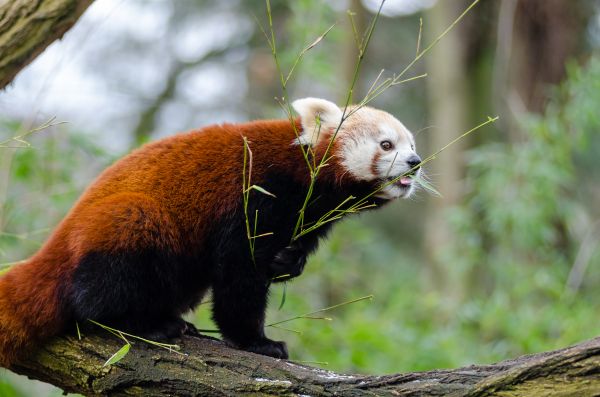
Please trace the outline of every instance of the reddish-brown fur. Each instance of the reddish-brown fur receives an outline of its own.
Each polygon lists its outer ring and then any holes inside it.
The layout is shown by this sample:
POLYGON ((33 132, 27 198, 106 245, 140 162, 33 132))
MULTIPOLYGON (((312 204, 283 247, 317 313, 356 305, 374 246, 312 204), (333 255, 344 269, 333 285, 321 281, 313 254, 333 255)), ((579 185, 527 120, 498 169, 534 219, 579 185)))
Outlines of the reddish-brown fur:
MULTIPOLYGON (((149 144, 135 151, 104 171, 86 191, 40 250, 26 262, 16 266, 0 278, 0 365, 8 367, 24 352, 49 337, 71 326, 68 310, 61 301, 61 289, 68 285, 70 278, 82 255, 93 250, 116 251, 124 247, 131 249, 151 242, 175 253, 192 249, 191 241, 202 241, 201 236, 207 232, 207 219, 219 218, 233 209, 242 192, 243 135, 248 138, 254 157, 252 173, 253 183, 260 184, 260 179, 271 165, 283 166, 302 184, 308 183, 308 171, 299 147, 290 144, 296 136, 291 124, 288 120, 274 120, 235 125, 225 124, 174 136, 149 144)), ((322 177, 341 177, 333 168, 326 167, 322 177)), ((320 145, 317 151, 322 153, 324 146, 320 145)))

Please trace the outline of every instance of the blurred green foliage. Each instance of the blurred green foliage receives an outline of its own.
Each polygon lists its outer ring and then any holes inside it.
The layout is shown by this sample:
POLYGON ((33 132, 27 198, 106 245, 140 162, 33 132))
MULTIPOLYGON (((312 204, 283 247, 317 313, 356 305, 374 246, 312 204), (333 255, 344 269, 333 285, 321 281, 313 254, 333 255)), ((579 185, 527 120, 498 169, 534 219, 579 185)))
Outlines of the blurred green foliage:
MULTIPOLYGON (((596 208, 583 200, 590 186, 597 184, 597 172, 577 160, 592 157, 598 148, 597 132, 600 127, 598 108, 600 104, 600 62, 596 57, 583 69, 573 65, 569 68, 567 82, 558 88, 544 115, 527 117, 523 124, 523 141, 517 144, 501 143, 485 144, 471 151, 467 178, 469 194, 465 204, 451 213, 462 246, 454 247, 444 254, 472 279, 468 289, 487 294, 517 280, 530 282, 537 279, 540 283, 535 291, 543 297, 558 298, 563 296, 565 281, 586 234, 593 231, 594 220, 598 215, 596 208), (488 275, 482 279, 478 277, 483 271, 488 275)), ((592 292, 596 274, 590 273, 580 293, 592 292)), ((598 257, 588 265, 590 272, 598 265, 598 257)))
MULTIPOLYGON (((269 328, 270 337, 287 340, 293 361, 317 362, 329 369, 348 372, 381 373, 430 369, 496 361, 525 353, 556 348, 597 335, 600 328, 598 317, 600 262, 598 250, 589 260, 581 286, 571 290, 565 285, 585 235, 589 233, 599 215, 588 193, 598 182, 597 155, 600 144, 597 132, 600 128, 600 60, 592 59, 585 68, 570 66, 568 82, 558 88, 544 115, 527 117, 522 126, 522 141, 517 144, 504 142, 488 143, 470 151, 467 178, 467 200, 449 213, 459 245, 448 247, 424 247, 439 252, 449 270, 452 294, 431 287, 418 238, 411 236, 401 240, 367 219, 373 215, 368 213, 343 221, 310 261, 304 275, 288 285, 285 307, 278 311, 282 287, 274 287, 268 321, 277 321, 373 293, 374 300, 357 302, 322 314, 328 319, 301 319, 283 325, 300 333, 269 328)), ((10 181, 0 227, 0 264, 15 261, 33 253, 72 205, 89 181, 120 154, 108 154, 83 133, 58 128, 31 138, 34 147, 11 152, 10 181)), ((0 370, 0 396, 42 396, 38 386, 16 382, 15 377, 0 370)), ((336 74, 317 57, 304 78, 329 78, 336 74)), ((290 41, 305 44, 324 30, 308 32, 292 24, 290 41)), ((214 328, 209 319, 208 305, 202 305, 192 317, 200 328, 214 328)), ((8 138, 22 127, 4 120, 1 130, 8 138)), ((389 215, 400 208, 412 208, 416 203, 398 202, 383 210, 389 215)), ((305 2, 297 2, 295 13, 311 13, 305 2)), ((397 225, 408 230, 420 230, 417 226, 397 225)), ((294 58, 284 58, 287 65, 294 58)))
MULTIPOLYGON (((0 263, 17 261, 25 258, 39 247, 54 227, 66 213, 89 182, 116 157, 108 154, 88 136, 58 127, 54 127, 28 138, 32 146, 28 148, 14 149, 1 148, 2 153, 9 162, 5 166, 10 169, 7 191, 0 194, 6 197, 0 216, 0 263)), ((0 139, 8 138, 29 127, 11 122, 0 122, 0 139)))
POLYGON ((0 380, 0 396, 7 397, 18 396, 23 395, 19 393, 10 383, 0 380))
MULTIPOLYGON (((277 321, 373 293, 374 300, 359 302, 322 314, 333 320, 301 319, 283 325, 302 334, 269 328, 268 335, 288 341, 292 359, 318 363, 329 369, 352 372, 383 373, 453 367, 475 363, 489 363, 523 354, 558 348, 597 335, 600 325, 597 314, 600 292, 596 286, 600 280, 600 255, 596 252, 587 267, 583 285, 573 292, 565 285, 581 243, 573 225, 576 212, 588 211, 579 197, 586 172, 575 159, 586 159, 594 149, 591 143, 600 126, 600 59, 593 59, 586 68, 571 66, 567 82, 557 90, 544 115, 539 117, 529 116, 523 126, 523 141, 518 145, 507 143, 490 143, 471 150, 468 171, 468 199, 450 213, 459 245, 452 247, 426 247, 442 254, 452 276, 446 283, 455 283, 460 296, 451 296, 432 288, 428 280, 419 248, 396 240, 366 220, 368 213, 345 221, 335 228, 330 238, 311 259, 304 274, 288 286, 286 306, 278 310, 282 288, 274 288, 268 321, 277 321)), ((212 329, 207 308, 202 307, 196 314, 197 325, 212 329)), ((414 205, 402 201, 391 206, 414 205)))

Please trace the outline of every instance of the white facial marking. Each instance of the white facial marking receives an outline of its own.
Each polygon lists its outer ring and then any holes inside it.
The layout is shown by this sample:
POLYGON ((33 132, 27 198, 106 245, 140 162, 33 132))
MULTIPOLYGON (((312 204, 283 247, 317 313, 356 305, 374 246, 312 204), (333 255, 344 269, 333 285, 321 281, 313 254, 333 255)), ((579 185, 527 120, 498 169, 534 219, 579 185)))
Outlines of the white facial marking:
POLYGON ((401 197, 407 197, 413 192, 413 182, 408 178, 399 178, 405 173, 409 172, 411 168, 407 161, 416 157, 412 135, 401 122, 386 112, 366 107, 358 110, 345 121, 339 134, 342 143, 341 156, 341 163, 352 176, 358 180, 365 181, 380 181, 384 186, 375 196, 386 200, 401 197), (384 141, 391 142, 391 146, 387 144, 381 146, 384 141), (395 183, 387 183, 392 179, 395 183))
MULTIPOLYGON (((354 108, 347 108, 346 116, 350 112, 339 129, 336 138, 338 144, 336 156, 347 174, 359 181, 376 182, 381 188, 375 197, 386 199, 410 196, 414 188, 414 183, 408 175, 403 175, 410 171, 411 167, 408 162, 418 158, 414 148, 414 139, 410 131, 398 120, 387 112, 368 107, 354 108)), ((342 110, 335 104, 326 100, 315 98, 305 98, 294 101, 292 105, 300 117, 302 128, 300 135, 291 144, 316 146, 323 136, 330 136, 329 132, 337 130, 343 115, 342 110)), ((415 170, 413 174, 418 175, 421 170, 415 170)))
POLYGON ((377 153, 379 145, 375 142, 367 135, 357 134, 357 136, 345 136, 348 141, 344 143, 342 151, 342 163, 347 170, 356 178, 360 180, 371 180, 378 177, 373 173, 372 168, 373 159, 377 153))

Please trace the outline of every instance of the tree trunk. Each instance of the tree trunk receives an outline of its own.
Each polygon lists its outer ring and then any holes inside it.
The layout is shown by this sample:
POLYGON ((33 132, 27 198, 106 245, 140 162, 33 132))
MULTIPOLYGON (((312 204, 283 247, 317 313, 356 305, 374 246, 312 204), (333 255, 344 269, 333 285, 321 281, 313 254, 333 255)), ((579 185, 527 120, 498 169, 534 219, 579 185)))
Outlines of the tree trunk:
MULTIPOLYGON (((433 49, 425 59, 428 72, 427 83, 431 123, 434 128, 428 132, 429 147, 435 149, 441 148, 467 130, 468 108, 468 79, 465 75, 465 41, 461 36, 461 31, 457 29, 448 33, 444 39, 444 44, 433 49)), ((435 161, 427 165, 427 172, 432 174, 434 183, 445 198, 434 197, 429 200, 424 247, 444 247, 452 245, 453 237, 447 218, 447 210, 457 205, 462 200, 464 164, 463 158, 464 146, 463 142, 458 142, 440 154, 435 161)), ((435 288, 442 291, 453 301, 459 300, 462 284, 460 280, 455 280, 456 271, 448 268, 439 251, 427 248, 424 253, 427 259, 429 276, 435 288)), ((433 30, 438 27, 449 25, 460 13, 462 5, 455 1, 440 1, 427 13, 427 24, 425 28, 425 35, 431 42, 441 32, 433 30)))
POLYGON ((600 394, 600 337, 560 350, 526 356, 490 365, 475 365, 452 370, 439 370, 381 376, 345 375, 232 349, 222 342, 209 338, 185 337, 180 342, 184 356, 139 343, 134 346, 126 357, 114 365, 102 367, 106 360, 124 344, 116 338, 107 339, 96 335, 85 335, 81 340, 68 336, 56 338, 13 369, 17 373, 54 384, 68 392, 75 392, 90 396, 216 396, 241 395, 264 396, 374 396, 497 396, 591 396, 600 394))
POLYGON ((513 42, 515 46, 513 53, 514 65, 511 86, 516 90, 527 110, 536 113, 542 113, 550 93, 548 87, 560 83, 565 76, 567 61, 576 56, 583 46, 584 33, 587 29, 589 16, 593 14, 583 2, 566 2, 559 0, 520 0, 517 5, 515 19, 515 38, 513 42))
POLYGON ((62 37, 65 32, 70 29, 93 0, 0 0, 0 90, 13 80, 19 71, 27 65, 55 40, 62 37))

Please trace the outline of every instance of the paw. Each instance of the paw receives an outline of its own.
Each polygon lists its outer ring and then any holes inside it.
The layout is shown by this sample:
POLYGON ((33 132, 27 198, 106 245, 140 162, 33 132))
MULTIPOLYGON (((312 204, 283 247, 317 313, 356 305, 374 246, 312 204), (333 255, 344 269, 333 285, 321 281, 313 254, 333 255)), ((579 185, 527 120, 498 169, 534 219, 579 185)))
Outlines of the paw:
POLYGON ((191 323, 186 321, 185 324, 186 324, 186 328, 183 334, 187 336, 190 336, 195 338, 208 339, 216 341, 220 341, 222 340, 211 336, 202 334, 196 327, 195 325, 191 323))
POLYGON ((266 338, 262 339, 262 340, 242 349, 244 350, 263 355, 281 359, 288 359, 289 356, 285 342, 279 341, 274 341, 266 338))
POLYGON ((186 326, 184 331, 183 334, 190 336, 200 337, 202 336, 194 324, 190 323, 191 322, 184 321, 185 325, 186 326))
POLYGON ((279 282, 286 281, 292 278, 299 276, 302 272, 305 266, 307 259, 306 252, 303 250, 294 246, 288 246, 276 254, 273 260, 269 266, 270 275, 272 282, 279 282))
POLYGON ((166 320, 159 324, 154 328, 141 333, 141 337, 154 341, 159 341, 168 342, 181 337, 188 329, 188 323, 179 317, 178 319, 172 319, 166 320))

